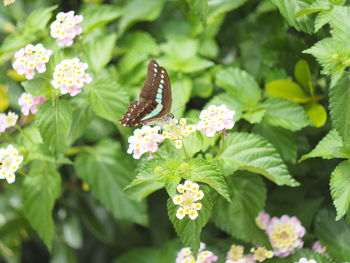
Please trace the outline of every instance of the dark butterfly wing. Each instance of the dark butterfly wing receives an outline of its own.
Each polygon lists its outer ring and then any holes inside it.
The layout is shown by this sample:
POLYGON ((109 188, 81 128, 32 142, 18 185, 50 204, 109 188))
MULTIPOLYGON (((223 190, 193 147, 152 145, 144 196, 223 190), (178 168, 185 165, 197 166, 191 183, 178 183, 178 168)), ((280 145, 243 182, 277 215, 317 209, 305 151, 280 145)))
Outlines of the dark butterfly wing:
POLYGON ((142 125, 155 123, 157 120, 161 120, 166 117, 170 113, 172 101, 171 90, 169 78, 167 73, 165 69, 158 64, 155 60, 151 60, 148 66, 148 71, 147 78, 143 87, 140 93, 139 100, 131 103, 128 108, 127 112, 126 112, 120 122, 123 126, 134 126, 142 124, 142 125))

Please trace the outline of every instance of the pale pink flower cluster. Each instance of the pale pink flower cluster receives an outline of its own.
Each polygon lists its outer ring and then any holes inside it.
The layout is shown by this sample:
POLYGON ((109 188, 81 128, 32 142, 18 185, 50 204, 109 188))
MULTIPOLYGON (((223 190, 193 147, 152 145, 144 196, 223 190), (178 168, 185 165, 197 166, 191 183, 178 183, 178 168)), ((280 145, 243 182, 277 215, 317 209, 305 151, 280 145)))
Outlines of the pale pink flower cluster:
POLYGON ((255 220, 256 223, 259 227, 260 228, 264 230, 266 230, 267 227, 270 220, 270 215, 264 211, 261 211, 258 216, 255 220))
POLYGON ((16 125, 16 123, 18 119, 18 115, 12 112, 8 112, 7 114, 3 113, 0 113, 0 133, 4 132, 6 129, 16 125))
POLYGON ((203 242, 200 245, 200 249, 196 260, 193 255, 190 248, 182 248, 178 254, 176 259, 176 263, 211 263, 217 261, 217 256, 212 252, 208 250, 205 250, 206 246, 203 242))
POLYGON ((49 61, 50 56, 52 55, 52 51, 44 48, 42 44, 33 45, 29 44, 16 52, 14 56, 15 60, 12 65, 13 67, 19 75, 24 75, 28 79, 33 79, 36 70, 38 73, 42 73, 46 71, 45 63, 49 61))
POLYGON ((183 183, 185 184, 180 184, 177 186, 177 190, 180 194, 173 197, 173 203, 180 206, 177 211, 176 216, 177 218, 181 220, 187 215, 188 215, 191 220, 195 220, 198 216, 198 212, 197 211, 201 210, 202 206, 202 204, 198 202, 199 200, 203 199, 204 195, 203 191, 199 189, 199 185, 198 184, 188 180, 187 180, 183 183))
POLYGON ((56 65, 55 69, 51 83, 55 89, 59 89, 62 95, 69 93, 72 97, 80 93, 85 83, 91 83, 92 79, 89 74, 85 73, 85 71, 88 67, 87 63, 83 63, 77 58, 63 60, 60 64, 56 65))
POLYGON ((264 229, 269 238, 271 244, 274 250, 274 254, 279 257, 286 257, 294 252, 295 248, 303 248, 303 242, 301 238, 305 235, 305 228, 302 226, 300 221, 295 217, 290 217, 287 215, 283 215, 281 218, 273 217, 266 223, 267 216, 262 212, 255 221, 259 222, 257 226, 263 226, 262 229, 264 229))
POLYGON ((42 96, 32 96, 31 94, 27 93, 22 93, 22 94, 18 100, 19 105, 21 106, 21 110, 24 115, 35 114, 37 111, 39 105, 44 103, 46 100, 46 98, 42 96))
POLYGON ((153 153, 157 151, 159 143, 163 142, 164 139, 161 134, 159 134, 160 127, 157 126, 152 128, 153 127, 148 126, 144 126, 140 129, 136 129, 134 132, 133 136, 129 137, 128 141, 130 144, 127 152, 130 154, 134 153, 133 154, 134 159, 138 159, 145 153, 150 152, 148 153, 153 153))
POLYGON ((6 179, 8 183, 13 183, 15 180, 15 173, 18 169, 23 160, 23 156, 19 155, 19 152, 14 146, 10 145, 6 148, 0 148, 0 179, 6 179))
POLYGON ((326 254, 326 247, 322 246, 322 243, 321 245, 320 241, 315 241, 312 246, 312 249, 317 252, 322 254, 326 254))
POLYGON ((82 28, 78 25, 77 24, 81 23, 83 21, 83 17, 80 15, 74 15, 74 11, 70 11, 66 13, 62 12, 61 12, 57 14, 56 19, 51 25, 50 28, 50 33, 52 37, 56 39, 58 45, 61 46, 70 46, 73 44, 73 40, 76 36, 81 34, 82 32, 82 28))
POLYGON ((317 263, 317 261, 313 259, 307 259, 303 257, 304 258, 300 258, 299 261, 293 263, 317 263))
POLYGON ((197 129, 202 130, 205 135, 209 137, 213 137, 218 131, 220 133, 233 128, 234 124, 233 118, 235 114, 235 111, 228 109, 226 105, 214 106, 216 105, 211 105, 206 109, 201 111, 200 116, 200 120, 197 125, 197 129))
POLYGON ((165 125, 163 128, 165 129, 162 134, 163 137, 175 141, 175 147, 178 149, 182 148, 183 142, 182 144, 182 140, 188 136, 193 132, 197 130, 196 129, 195 125, 186 125, 186 119, 181 117, 180 121, 179 121, 175 119, 170 122, 170 124, 165 125))
POLYGON ((230 249, 227 253, 226 259, 225 263, 256 263, 256 261, 254 259, 253 255, 249 254, 245 256, 244 253, 244 247, 240 245, 236 245, 235 244, 231 245, 230 249))

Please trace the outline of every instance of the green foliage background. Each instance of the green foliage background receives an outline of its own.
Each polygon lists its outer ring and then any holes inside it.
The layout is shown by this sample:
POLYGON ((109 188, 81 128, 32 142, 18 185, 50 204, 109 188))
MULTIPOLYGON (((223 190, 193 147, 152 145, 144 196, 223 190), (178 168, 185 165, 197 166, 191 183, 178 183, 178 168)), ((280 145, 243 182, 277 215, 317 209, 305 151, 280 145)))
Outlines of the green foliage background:
POLYGON ((44 95, 49 99, 39 110, 34 119, 27 119, 21 129, 1 136, 1 146, 13 142, 26 157, 13 185, 0 181, 0 256, 6 262, 122 262, 163 263, 174 262, 177 251, 184 246, 198 248, 200 239, 224 262, 225 254, 232 243, 245 245, 247 249, 254 245, 269 245, 266 235, 256 226, 254 219, 263 208, 273 216, 296 215, 307 230, 304 248, 286 259, 272 259, 267 262, 294 262, 302 256, 313 257, 320 263, 350 261, 350 85, 348 69, 350 65, 350 4, 344 0, 112 0, 59 1, 49 0, 17 0, 13 5, 0 7, 0 85, 0 110, 20 111, 17 99, 24 90, 34 95, 44 95), (225 104, 236 111, 236 125, 224 142, 219 136, 209 139, 198 132, 184 140, 191 158, 187 159, 169 143, 164 143, 159 150, 159 159, 135 161, 126 151, 132 129, 120 126, 118 122, 131 100, 136 98, 146 76, 147 64, 153 57, 169 71, 173 93, 173 113, 178 118, 185 116, 193 123, 197 122, 200 110, 209 105, 225 104), (59 96, 50 85, 54 66, 63 59, 77 57, 88 64, 93 80, 77 97, 59 96), (202 183, 207 195, 198 221, 176 220, 174 207, 168 198, 175 194, 175 187, 184 178, 202 183), (12 70, 11 62, 14 52, 29 43, 41 43, 54 51, 45 73, 36 75, 35 80, 25 81, 12 70), (82 37, 77 39, 72 47, 61 49, 49 35, 49 26, 57 12, 73 10, 84 17, 82 37), (328 257, 313 252, 310 247, 316 239, 327 247, 328 257))

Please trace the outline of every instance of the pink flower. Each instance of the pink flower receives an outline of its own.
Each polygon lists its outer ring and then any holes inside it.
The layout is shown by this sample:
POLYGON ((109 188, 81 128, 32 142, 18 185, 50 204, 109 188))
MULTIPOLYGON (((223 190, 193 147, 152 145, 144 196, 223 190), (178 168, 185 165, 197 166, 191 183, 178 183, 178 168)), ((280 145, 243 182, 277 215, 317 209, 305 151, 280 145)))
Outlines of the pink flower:
POLYGON ((129 137, 128 142, 130 143, 127 153, 132 154, 135 159, 139 159, 143 154, 148 152, 152 153, 156 152, 158 148, 158 144, 164 141, 164 139, 161 134, 159 134, 160 127, 157 126, 152 128, 153 127, 148 126, 144 126, 140 129, 136 129, 134 132, 134 135, 129 137))
POLYGON ((82 28, 78 25, 77 24, 81 23, 83 21, 83 17, 80 15, 74 15, 74 11, 70 11, 66 13, 61 12, 57 14, 56 19, 51 25, 50 28, 50 33, 53 38, 55 38, 59 46, 70 46, 73 44, 73 40, 76 36, 81 34, 82 32, 82 28))
POLYGON ((176 263, 202 263, 211 263, 217 261, 217 256, 212 252, 208 250, 204 250, 207 246, 203 243, 200 244, 200 249, 196 260, 194 257, 191 252, 190 248, 185 248, 181 249, 177 256, 176 261, 176 263))
POLYGON ((326 252, 326 247, 322 246, 320 242, 321 241, 315 241, 312 246, 312 249, 317 252, 323 254, 327 253, 326 252))
POLYGON ((269 223, 270 219, 270 215, 265 212, 266 211, 261 211, 256 219, 255 218, 256 223, 259 227, 260 228, 264 230, 266 229, 269 223))
POLYGON ((209 109, 203 110, 200 114, 200 120, 197 125, 197 129, 203 131, 203 133, 209 137, 213 137, 217 132, 223 132, 224 130, 228 130, 233 128, 234 124, 233 116, 235 115, 235 111, 228 109, 226 105, 216 106, 212 105, 207 108, 209 109))
POLYGON ((303 242, 301 238, 305 235, 305 228, 302 226, 300 221, 295 217, 291 217, 284 215, 280 218, 273 217, 270 221, 268 225, 265 230, 269 238, 271 244, 274 250, 274 254, 279 257, 286 257, 294 252, 296 248, 303 248, 303 242))
POLYGON ((46 98, 42 96, 33 97, 31 94, 26 93, 22 93, 22 94, 18 100, 19 105, 21 106, 21 110, 24 115, 34 114, 37 112, 38 106, 39 105, 43 104, 46 100, 46 98))
POLYGON ((88 66, 86 63, 82 63, 77 57, 73 59, 64 60, 56 66, 51 83, 55 89, 60 89, 61 94, 70 94, 71 96, 75 96, 81 92, 83 87, 86 83, 91 83, 92 79, 88 73, 84 73, 88 66))
POLYGON ((32 44, 28 44, 25 48, 21 48, 20 50, 16 52, 14 56, 15 60, 12 65, 13 67, 19 75, 24 75, 28 79, 34 79, 35 69, 38 73, 42 73, 46 71, 46 68, 45 64, 49 61, 50 56, 52 55, 52 51, 44 48, 42 44, 38 44, 34 46, 32 44))

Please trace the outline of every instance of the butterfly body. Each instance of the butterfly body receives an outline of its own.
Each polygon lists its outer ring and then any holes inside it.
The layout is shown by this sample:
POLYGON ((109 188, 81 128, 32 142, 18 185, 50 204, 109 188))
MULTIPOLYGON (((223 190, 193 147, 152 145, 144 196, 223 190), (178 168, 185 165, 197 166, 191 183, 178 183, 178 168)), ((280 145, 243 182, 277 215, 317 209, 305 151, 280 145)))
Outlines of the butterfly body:
POLYGON ((173 118, 173 116, 170 112, 172 102, 170 82, 166 70, 158 64, 155 60, 151 60, 148 67, 147 79, 140 93, 139 100, 132 102, 129 106, 127 111, 119 122, 124 126, 150 125, 159 123, 163 123, 173 118))

